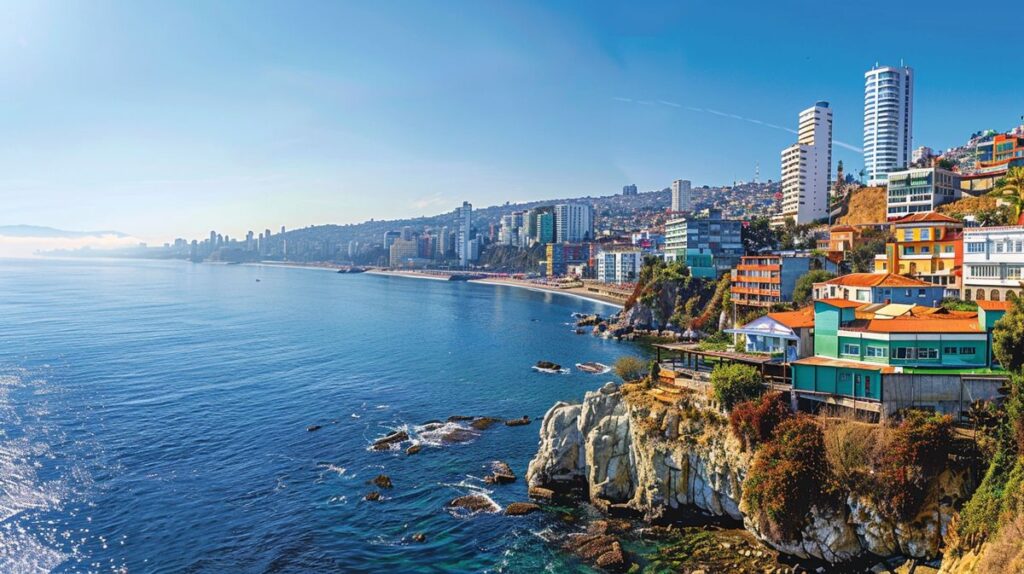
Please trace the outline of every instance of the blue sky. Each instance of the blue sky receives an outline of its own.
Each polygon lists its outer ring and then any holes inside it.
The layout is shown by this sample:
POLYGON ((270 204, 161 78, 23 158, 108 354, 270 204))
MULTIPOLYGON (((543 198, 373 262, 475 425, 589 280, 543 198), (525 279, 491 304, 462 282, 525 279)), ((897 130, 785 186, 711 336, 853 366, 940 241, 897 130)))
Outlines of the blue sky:
MULTIPOLYGON (((684 177, 701 186, 751 178, 758 161, 762 179, 778 179, 780 150, 796 136, 767 124, 794 129, 798 111, 823 98, 835 109, 835 139, 859 149, 862 137, 863 72, 874 63, 898 64, 901 59, 916 69, 915 144, 943 148, 962 143, 973 130, 1010 128, 1024 113, 1024 74, 1020 74, 1023 6, 1004 2, 996 13, 951 2, 867 2, 425 2, 2 2, 0 25, 0 224, 27 223, 73 229, 116 229, 149 239, 203 236, 212 228, 240 236, 245 230, 411 216, 448 211, 465 199, 480 204, 616 192, 629 182, 649 191, 684 177), (997 46, 1008 40, 1010 48, 1000 59, 997 46)), ((860 154, 837 145, 833 155, 859 170, 860 154)))

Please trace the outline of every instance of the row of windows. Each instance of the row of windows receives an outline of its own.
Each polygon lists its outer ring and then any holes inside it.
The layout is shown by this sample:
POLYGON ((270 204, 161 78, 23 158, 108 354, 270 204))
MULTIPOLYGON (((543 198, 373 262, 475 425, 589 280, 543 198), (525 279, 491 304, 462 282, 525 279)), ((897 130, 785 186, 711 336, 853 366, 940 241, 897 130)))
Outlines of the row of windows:
MULTIPOLYGON (((938 349, 921 347, 895 347, 895 359, 938 359, 938 349)), ((945 355, 975 355, 977 351, 973 346, 955 347, 951 346, 942 348, 945 355)), ((888 347, 872 346, 865 346, 864 357, 883 358, 888 357, 889 351, 888 347)), ((849 356, 860 356, 860 344, 845 343, 842 349, 842 354, 849 356)))
MULTIPOLYGON (((1024 240, 1019 240, 1005 239, 1007 240, 992 241, 992 251, 996 253, 1024 253, 1024 240)), ((966 249, 967 253, 986 253, 986 243, 983 241, 973 241, 966 243, 966 249)))

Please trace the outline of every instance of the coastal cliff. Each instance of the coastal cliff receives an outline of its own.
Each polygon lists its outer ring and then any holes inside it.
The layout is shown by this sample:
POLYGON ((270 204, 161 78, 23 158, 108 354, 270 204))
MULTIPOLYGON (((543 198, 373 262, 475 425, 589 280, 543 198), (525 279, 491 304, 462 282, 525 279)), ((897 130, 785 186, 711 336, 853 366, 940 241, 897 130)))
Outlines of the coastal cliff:
POLYGON ((881 556, 899 555, 931 559, 941 554, 942 540, 955 509, 971 492, 967 471, 947 468, 928 481, 923 502, 908 520, 886 518, 887 514, 873 497, 841 490, 832 495, 833 503, 812 505, 794 533, 782 534, 758 519, 762 512, 744 494, 744 485, 755 459, 754 449, 746 448, 730 429, 728 419, 714 408, 684 399, 659 400, 659 395, 634 384, 619 387, 612 383, 587 394, 581 404, 558 403, 547 412, 542 425, 540 447, 526 474, 530 485, 559 491, 582 490, 596 507, 611 512, 637 512, 650 522, 664 519, 689 506, 710 515, 738 521, 763 542, 784 554, 839 563, 869 553, 881 556))

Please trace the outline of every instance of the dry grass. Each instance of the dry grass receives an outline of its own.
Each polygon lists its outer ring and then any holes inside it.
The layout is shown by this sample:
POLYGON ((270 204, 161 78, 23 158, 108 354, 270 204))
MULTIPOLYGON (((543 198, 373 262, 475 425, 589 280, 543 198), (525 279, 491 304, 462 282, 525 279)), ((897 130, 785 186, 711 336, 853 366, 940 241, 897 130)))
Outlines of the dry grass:
POLYGON ((1016 574, 1024 572, 1024 531, 1024 514, 1018 514, 1015 519, 1003 526, 999 533, 986 549, 978 565, 978 574, 1016 574))
POLYGON ((888 443, 888 434, 883 427, 848 420, 834 419, 825 422, 823 430, 826 458, 838 483, 851 486, 855 485, 869 472, 874 455, 881 443, 888 443))

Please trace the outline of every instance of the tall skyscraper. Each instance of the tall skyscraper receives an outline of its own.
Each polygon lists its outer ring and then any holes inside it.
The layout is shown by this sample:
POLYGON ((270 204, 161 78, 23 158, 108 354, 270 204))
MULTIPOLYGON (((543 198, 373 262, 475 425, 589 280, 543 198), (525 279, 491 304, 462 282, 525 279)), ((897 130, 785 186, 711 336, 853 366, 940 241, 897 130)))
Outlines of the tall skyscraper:
POLYGON ((828 216, 828 196, 831 180, 832 138, 832 112, 828 102, 822 101, 799 113, 798 138, 797 143, 784 149, 781 154, 781 170, 782 214, 774 220, 776 224, 782 224, 787 219, 792 219, 797 224, 803 224, 828 216))
POLYGON ((638 190, 636 184, 631 184, 623 187, 622 192, 622 196, 634 196, 638 194, 638 190))
POLYGON ((864 134, 863 152, 868 185, 885 185, 889 172, 904 168, 910 164, 912 145, 913 79, 913 70, 908 67, 876 66, 865 73, 864 134))
POLYGON ((562 204, 554 206, 555 242, 560 243, 566 242, 573 243, 592 240, 594 235, 593 230, 593 206, 584 204, 562 204))
POLYGON ((473 258, 471 242, 472 205, 468 202, 464 201, 461 207, 456 210, 456 223, 457 227, 456 238, 456 248, 461 266, 465 267, 473 258))
POLYGON ((676 212, 690 211, 692 209, 691 200, 691 182, 688 180, 676 180, 672 182, 671 190, 671 211, 676 212))

